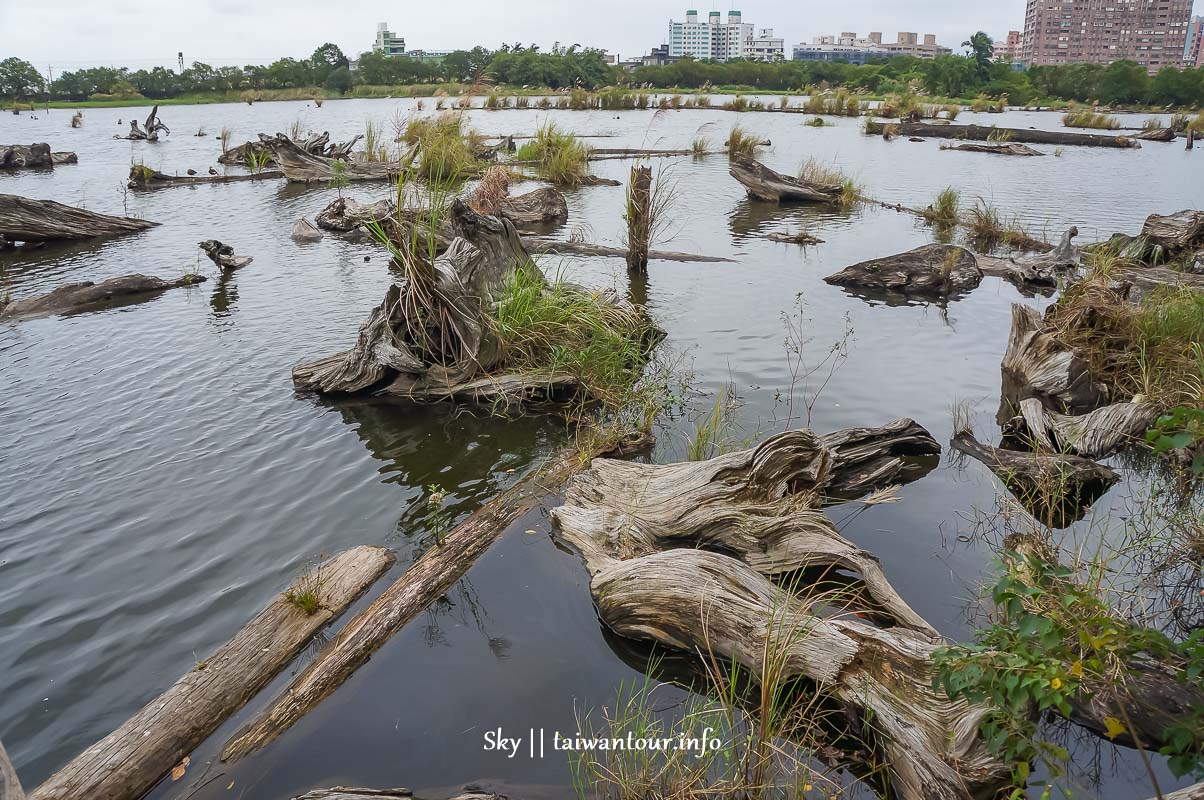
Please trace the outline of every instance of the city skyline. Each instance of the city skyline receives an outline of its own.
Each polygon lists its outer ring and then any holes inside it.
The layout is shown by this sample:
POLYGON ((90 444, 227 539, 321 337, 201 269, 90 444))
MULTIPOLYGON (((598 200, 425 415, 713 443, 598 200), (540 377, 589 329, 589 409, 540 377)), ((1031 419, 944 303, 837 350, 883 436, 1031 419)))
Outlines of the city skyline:
MULTIPOLYGON (((663 43, 668 21, 685 15, 682 0, 670 0, 652 5, 624 0, 602 6, 568 7, 550 0, 529 0, 521 10, 470 0, 457 9, 455 27, 449 27, 439 6, 413 8, 403 15, 383 4, 351 0, 340 4, 340 13, 332 19, 328 5, 312 0, 298 0, 286 4, 269 0, 251 7, 228 0, 210 0, 167 9, 148 0, 119 0, 99 19, 78 0, 66 0, 56 5, 19 4, 6 9, 6 19, 22 36, 4 52, 30 61, 44 71, 50 65, 58 72, 87 66, 176 67, 177 53, 183 51, 185 62, 201 61, 216 66, 268 63, 284 56, 305 57, 319 44, 331 41, 352 57, 371 49, 376 25, 383 20, 414 49, 447 50, 520 42, 550 49, 554 42, 602 48, 626 58, 640 55, 663 43)), ((950 0, 921 0, 903 7, 866 0, 849 0, 836 10, 766 2, 730 2, 714 9, 724 14, 735 8, 758 27, 773 28, 789 47, 817 36, 849 30, 918 31, 934 33, 940 43, 958 50, 962 41, 979 29, 997 38, 1023 26, 1025 0, 1010 0, 973 10, 950 0)), ((713 8, 703 3, 697 10, 705 15, 713 8)))

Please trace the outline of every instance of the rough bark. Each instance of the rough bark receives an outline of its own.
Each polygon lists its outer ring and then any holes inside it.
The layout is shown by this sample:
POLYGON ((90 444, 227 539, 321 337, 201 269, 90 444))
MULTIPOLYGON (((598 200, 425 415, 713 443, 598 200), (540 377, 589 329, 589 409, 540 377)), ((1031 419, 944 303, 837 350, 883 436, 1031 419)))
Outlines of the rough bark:
POLYGON ((778 203, 792 201, 825 203, 834 204, 838 202, 843 188, 838 185, 825 185, 815 184, 775 172, 754 159, 741 159, 732 164, 728 172, 746 188, 750 197, 759 201, 778 203))
POLYGON ((50 200, 36 200, 8 194, 0 194, 0 235, 10 241, 33 242, 84 239, 135 232, 155 226, 159 224, 145 220, 105 215, 66 205, 50 200))
MULTIPOLYGON (((1204 783, 1199 783, 1173 792, 1161 794, 1160 800, 1204 800, 1204 783)), ((1149 800, 1156 800, 1154 797, 1149 800)))
POLYGON ((1008 135, 1009 141, 1031 144, 1074 145, 1125 148, 1137 148, 1141 145, 1131 137, 1077 133, 1062 131, 1045 131, 1032 129, 1000 128, 993 126, 965 125, 946 125, 918 122, 884 123, 872 120, 866 120, 865 132, 870 135, 881 135, 886 124, 895 125, 897 135, 985 141, 1001 135, 1008 135))
POLYGON ((1183 251, 1204 247, 1204 211, 1185 210, 1169 215, 1150 215, 1144 223, 1141 234, 1149 243, 1163 248, 1167 253, 1172 255, 1183 251))
POLYGON ((1012 307, 1012 320, 1008 343, 1001 367, 1003 380, 1002 405, 999 419, 1001 423, 1015 415, 1021 401, 1030 397, 1037 397, 1048 407, 1061 413, 1076 414, 1092 410, 1107 401, 1107 388, 1092 378, 1086 356, 1058 339, 1055 331, 1046 328, 1037 309, 1015 303, 1012 307))
POLYGON ((396 216, 397 210, 394 202, 386 199, 370 204, 362 204, 350 198, 337 198, 319 212, 315 219, 318 228, 338 232, 347 232, 368 223, 382 223, 396 216))
POLYGON ((985 143, 966 143, 954 146, 942 145, 941 150, 948 150, 974 152, 1014 156, 1045 156, 1043 152, 1019 143, 1014 142, 1000 143, 987 142, 985 143))
POLYGON ((276 699, 227 741, 220 756, 223 761, 236 760, 270 743, 336 690, 391 637, 456 582, 513 522, 537 505, 583 467, 582 455, 572 446, 557 451, 544 466, 536 468, 476 511, 444 537, 443 541, 427 550, 399 579, 387 588, 371 605, 352 618, 312 663, 283 689, 276 699))
POLYGON ((28 145, 6 145, 0 146, 0 170, 9 170, 43 168, 53 168, 55 162, 49 145, 45 143, 36 143, 28 145))
MULTIPOLYGON (((621 248, 591 243, 558 241, 548 239, 527 237, 522 242, 533 253, 625 258, 627 251, 621 248)), ((649 260, 659 260, 681 262, 716 263, 735 263, 733 259, 721 257, 668 251, 649 250, 648 255, 649 260)))
POLYGON ((942 299, 963 294, 977 287, 981 281, 983 272, 978 267, 974 254, 964 248, 955 245, 931 244, 895 255, 854 264, 837 273, 823 278, 827 283, 857 290, 942 299))
POLYGON ((854 499, 887 486, 912 482, 921 478, 937 466, 942 448, 926 429, 913 420, 904 418, 876 427, 859 427, 839 430, 821 437, 822 443, 835 454, 832 471, 823 489, 826 496, 839 499, 854 499))
POLYGON ((1011 255, 1003 258, 975 253, 982 274, 1002 277, 1022 289, 1036 290, 1051 289, 1057 286, 1059 275, 1077 269, 1081 264, 1081 251, 1072 241, 1079 233, 1077 227, 1072 226, 1062 236, 1058 244, 1048 252, 1035 254, 1011 255))
POLYGON ((994 472, 1023 506, 1040 521, 1053 527, 1061 528, 1083 517, 1090 505, 1120 479, 1116 472, 1087 458, 1059 453, 1008 450, 981 443, 968 431, 959 431, 952 439, 953 448, 981 462, 994 472))
POLYGON ((553 187, 545 187, 522 195, 504 198, 499 204, 498 214, 513 223, 520 231, 533 228, 542 228, 564 222, 568 217, 568 206, 564 195, 553 187))
POLYGON ((133 274, 105 280, 98 284, 89 281, 62 285, 47 294, 32 298, 14 301, 4 306, 0 300, 0 320, 25 320, 59 314, 70 314, 96 309, 113 302, 132 302, 152 299, 168 289, 197 284, 207 279, 202 275, 188 275, 167 281, 151 276, 133 274))
MULTIPOLYGON (((292 141, 305 152, 331 159, 347 160, 356 143, 364 136, 361 134, 344 143, 331 143, 329 133, 324 131, 320 134, 312 133, 305 139, 292 141)), ((266 157, 266 164, 275 164, 275 159, 271 150, 262 141, 249 141, 225 151, 217 159, 219 163, 227 165, 243 165, 247 163, 249 154, 260 160, 266 157)))
POLYGON ((260 135, 260 141, 272 154, 275 161, 289 181, 308 184, 328 182, 335 174, 334 162, 339 161, 343 163, 342 174, 348 181, 385 181, 395 179, 400 174, 403 162, 372 162, 346 161, 309 152, 283 134, 272 136, 260 135))
POLYGON ((652 213, 652 189, 651 168, 637 165, 632 167, 625 215, 627 224, 627 248, 626 260, 628 270, 647 273, 648 253, 653 224, 652 213))
MULTIPOLYGON (((394 557, 382 547, 360 546, 341 553, 320 566, 318 594, 323 607, 309 616, 281 594, 210 658, 202 662, 156 699, 147 704, 117 730, 82 753, 31 793, 30 800, 127 800, 139 797, 293 660, 315 633, 330 622, 389 568, 394 557)), ((310 588, 301 577, 293 588, 300 591, 310 588)))
POLYGON ((1167 128, 1145 129, 1138 132, 1131 134, 1133 138, 1146 141, 1172 142, 1176 139, 1177 135, 1174 128, 1167 128))
POLYGON ((1112 404, 1079 416, 1064 415, 1048 411, 1038 398, 1027 398, 1020 403, 1021 416, 1012 422, 1011 428, 1029 439, 1044 451, 1054 453, 1069 453, 1093 459, 1103 458, 1120 448, 1130 444, 1143 442, 1145 433, 1159 416, 1158 408, 1144 403, 1132 402, 1112 404))
MULTIPOLYGON (((810 509, 824 492, 838 456, 810 431, 791 431, 768 439, 756 448, 702 462, 663 465, 619 464, 599 458, 567 487, 564 505, 551 512, 557 531, 583 555, 600 618, 618 635, 653 641, 761 674, 767 652, 784 664, 782 680, 803 676, 844 705, 853 725, 882 752, 895 795, 905 799, 989 797, 1006 782, 1008 768, 991 758, 977 733, 985 709, 950 699, 932 689, 931 653, 943 642, 890 587, 875 559, 841 538, 824 515, 810 509), (824 616, 823 609, 832 598, 783 589, 769 578, 806 568, 852 570, 861 574, 869 599, 866 613, 882 623, 876 626, 855 615, 824 616)), ((854 602, 841 598, 841 612, 854 602)))
POLYGON ((1 742, 0 743, 0 800, 25 800, 25 795, 15 770, 1 742))
POLYGON ((240 268, 247 265, 253 261, 253 256, 237 256, 232 247, 217 240, 205 240, 197 244, 222 272, 240 268))
POLYGON ((142 165, 132 165, 127 184, 131 190, 146 191, 173 186, 187 186, 274 179, 284 178, 284 173, 278 170, 264 170, 256 173, 223 175, 169 175, 142 165))

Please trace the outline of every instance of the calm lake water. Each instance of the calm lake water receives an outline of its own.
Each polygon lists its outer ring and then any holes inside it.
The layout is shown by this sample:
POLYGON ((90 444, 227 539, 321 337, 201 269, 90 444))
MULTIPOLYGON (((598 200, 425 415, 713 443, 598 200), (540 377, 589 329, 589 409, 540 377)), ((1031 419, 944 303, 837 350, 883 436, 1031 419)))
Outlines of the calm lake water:
MULTIPOLYGON (((379 247, 334 236, 303 246, 288 238, 294 220, 319 212, 335 192, 269 181, 127 193, 121 188, 135 160, 170 173, 214 165, 223 126, 238 142, 300 123, 340 140, 415 109, 413 100, 344 100, 315 108, 303 102, 166 107, 161 116, 174 133, 157 144, 113 140, 146 109, 85 109, 83 128, 71 129, 69 109, 0 116, 0 142, 41 142, 78 153, 80 163, 49 172, 0 175, 0 191, 155 220, 159 228, 103 242, 0 256, 14 298, 28 297, 68 282, 140 272, 169 278, 207 264, 195 243, 216 237, 256 260, 235 274, 125 308, 0 326, 0 734, 29 788, 112 729, 223 643, 312 560, 359 543, 397 550, 399 563, 356 608, 398 576, 430 539, 422 523, 424 486, 443 485, 457 514, 468 514, 563 440, 562 426, 538 416, 502 421, 434 408, 325 403, 294 394, 289 371, 300 360, 345 348, 390 281, 379 247)), ((655 161, 677 185, 667 248, 730 257, 735 263, 651 263, 647 306, 695 375, 701 410, 730 382, 741 397, 740 436, 764 435, 781 428, 787 411, 775 398, 792 382, 783 315, 803 320, 807 360, 815 364, 851 328, 847 357, 813 405, 811 425, 820 432, 911 416, 947 443, 954 403, 970 403, 982 438, 991 438, 1012 302, 1047 305, 994 278, 947 307, 869 303, 821 281, 848 264, 929 243, 933 234, 909 215, 868 207, 849 213, 752 205, 720 156, 655 161), (764 234, 801 227, 825 241, 807 249, 766 241, 764 234)), ((563 758, 527 759, 482 750, 485 731, 576 730, 575 714, 611 703, 619 686, 642 679, 640 657, 602 632, 579 559, 554 543, 543 511, 513 526, 443 601, 396 636, 336 694, 269 748, 232 766, 214 764, 197 794, 192 783, 245 713, 232 720, 196 753, 187 779, 157 788, 153 797, 286 798, 319 785, 402 786, 431 791, 474 781, 522 787, 524 796, 566 795, 571 776, 563 758)), ((938 143, 864 137, 855 118, 812 129, 803 115, 710 111, 469 112, 470 124, 488 135, 532 133, 543 120, 597 138, 595 146, 679 148, 704 135, 718 146, 735 122, 772 141, 762 160, 790 173, 807 157, 836 163, 880 200, 922 207, 949 185, 1054 238, 1073 223, 1086 241, 1138 230, 1146 215, 1203 205, 1204 154, 1157 142, 1135 151, 1069 147, 1058 157, 1010 158, 941 151, 938 143)), ((911 605, 950 638, 967 639, 980 582, 992 572, 991 550, 971 533, 977 512, 994 509, 996 482, 983 466, 945 457, 938 469, 902 490, 902 503, 872 508, 841 525, 845 535, 881 558, 889 578, 911 605)), ((1135 756, 1072 732, 1078 797, 1133 798, 1153 794, 1135 756)), ((570 220, 558 235, 619 244, 624 189, 592 186, 568 193, 570 220)), ((548 257, 541 264, 584 284, 626 286, 622 260, 548 257)), ((1002 115, 963 114, 957 122, 1058 128, 1059 115, 1012 112, 1002 115)), ((663 424, 655 458, 681 458, 690 415, 663 424)), ((1129 474, 1095 509, 1096 519, 1119 513, 1142 481, 1129 474)), ((602 161, 592 171, 624 180, 631 162, 602 161)), ((360 184, 347 192, 361 201, 384 197, 388 187, 360 184)), ((1179 785, 1158 763, 1163 790, 1179 785)), ((666 689, 660 697, 669 706, 684 693, 666 689)), ((304 658, 268 689, 282 686, 304 658)))

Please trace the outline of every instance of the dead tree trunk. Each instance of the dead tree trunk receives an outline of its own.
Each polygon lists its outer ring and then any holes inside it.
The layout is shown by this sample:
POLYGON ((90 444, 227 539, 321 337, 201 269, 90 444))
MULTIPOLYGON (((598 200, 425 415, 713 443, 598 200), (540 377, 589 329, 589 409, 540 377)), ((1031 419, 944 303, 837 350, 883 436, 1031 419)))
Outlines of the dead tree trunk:
POLYGON ((184 275, 177 279, 166 281, 155 277, 135 274, 105 280, 98 284, 91 282, 65 284, 44 295, 32 298, 10 302, 6 306, 0 299, 0 320, 24 320, 53 315, 77 313, 98 308, 106 304, 117 302, 133 302, 152 299, 168 289, 197 284, 206 280, 203 275, 184 275))
MULTIPOLYGON (((281 594, 216 653, 135 714, 124 725, 64 766, 30 795, 31 800, 128 800, 144 793, 293 660, 315 633, 330 622, 389 568, 394 556, 383 548, 362 545, 339 554, 319 567, 321 609, 309 616, 281 594)), ((302 576, 292 587, 297 592, 312 588, 302 576)))
POLYGON ((8 145, 0 146, 0 170, 8 170, 46 168, 53 168, 55 162, 49 145, 45 143, 36 143, 28 145, 8 145))
POLYGON ((339 169, 348 181, 384 181, 397 178, 402 169, 402 162, 369 162, 347 161, 309 152, 283 134, 276 134, 273 138, 260 133, 260 141, 272 154, 275 161, 289 181, 309 184, 328 182, 335 174, 335 161, 344 164, 339 169))
MULTIPOLYGON (((552 511, 557 530, 584 558, 599 616, 615 633, 697 653, 718 663, 734 662, 754 676, 761 676, 767 657, 783 665, 781 680, 802 676, 845 707, 849 718, 884 756, 893 791, 904 800, 955 800, 990 796, 1007 782, 1008 767, 991 757, 977 731, 986 708, 951 699, 933 689, 931 654, 943 642, 891 587, 874 558, 842 538, 823 514, 810 509, 823 495, 841 457, 810 431, 792 431, 770 438, 751 450, 723 455, 709 461, 666 465, 622 464, 599 458, 567 487, 564 505, 552 511), (838 615, 825 615, 822 610, 832 598, 781 588, 770 577, 795 574, 804 569, 857 571, 865 586, 865 600, 842 597, 838 615), (876 625, 848 612, 856 610, 875 620, 876 625)), ((872 436, 863 432, 847 438, 860 441, 862 458, 871 461, 872 436)), ((897 433, 892 426, 886 440, 893 442, 897 433)))
POLYGON ((25 800, 25 795, 15 770, 1 742, 0 743, 0 800, 25 800))
POLYGON ((855 264, 823 279, 827 283, 870 294, 882 293, 939 299, 945 299, 963 294, 977 287, 981 282, 983 273, 978 267, 974 253, 956 245, 931 244, 902 253, 855 264))
POLYGON ((127 184, 130 189, 141 191, 153 190, 173 186, 189 186, 207 184, 214 184, 284 178, 284 173, 278 170, 267 170, 248 174, 179 176, 175 175, 168 175, 145 166, 136 164, 131 167, 127 184))
POLYGON ((1036 397, 1049 407, 1060 412, 1072 414, 1085 412, 1098 407, 1107 398, 1107 389, 1092 378, 1086 356, 1061 341, 1054 331, 1046 328, 1039 312, 1030 306, 1014 304, 1007 348, 1001 366, 1003 383, 1002 404, 998 420, 1001 424, 1015 415, 1021 401, 1029 397, 1036 397))
POLYGON ((545 187, 517 196, 503 198, 498 205, 497 214, 510 221, 521 231, 536 229, 544 229, 565 222, 569 216, 567 202, 563 194, 553 187, 545 187))
POLYGON ((626 259, 628 270, 635 272, 647 272, 648 252, 653 225, 652 212, 652 192, 651 167, 632 166, 628 191, 626 216, 627 226, 627 251, 626 259))
POLYGON ((734 162, 729 169, 730 174, 746 188, 750 197, 756 200, 777 203, 793 201, 838 204, 842 190, 842 186, 815 184, 775 172, 754 159, 746 158, 734 162))
POLYGON ((397 209, 393 201, 386 199, 367 205, 348 198, 337 198, 320 211, 315 219, 318 228, 338 232, 347 232, 369 223, 380 224, 397 216, 397 209))
POLYGON ((1129 402, 1109 405, 1078 416, 1063 415, 1047 410, 1038 398, 1027 398, 1020 403, 1021 416, 1012 422, 1011 427, 1045 452, 1058 453, 1070 453, 1093 459, 1104 458, 1119 448, 1144 441, 1145 433, 1159 416, 1158 408, 1143 403, 1129 402))
MULTIPOLYGON (((244 726, 225 744, 220 757, 224 761, 236 760, 270 743, 336 690, 393 635, 454 584, 512 523, 555 491, 584 465, 581 456, 574 447, 562 448, 541 468, 535 469, 472 514, 440 542, 428 550, 372 604, 350 620, 320 655, 277 696, 276 700, 244 726)), ((640 444, 633 440, 627 445, 636 448, 640 444)))
POLYGON ((84 239, 128 233, 147 229, 158 224, 147 220, 109 216, 47 200, 35 200, 7 194, 0 194, 0 236, 10 241, 38 242, 47 241, 84 239))
POLYGON ((1008 141, 1031 144, 1072 145, 1125 148, 1139 148, 1141 143, 1131 137, 1015 128, 1000 128, 993 126, 965 125, 944 125, 920 122, 884 123, 867 118, 865 125, 865 133, 871 135, 881 135, 887 125, 891 125, 898 135, 985 141, 992 141, 1002 135, 1008 136, 1008 141))

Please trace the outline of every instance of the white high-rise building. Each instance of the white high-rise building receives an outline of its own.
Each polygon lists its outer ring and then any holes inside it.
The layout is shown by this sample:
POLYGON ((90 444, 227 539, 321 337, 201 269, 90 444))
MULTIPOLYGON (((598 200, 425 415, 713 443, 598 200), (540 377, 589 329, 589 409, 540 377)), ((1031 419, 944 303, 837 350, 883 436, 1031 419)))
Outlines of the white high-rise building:
POLYGON ((741 12, 736 10, 728 11, 727 22, 723 21, 721 12, 711 10, 706 21, 700 21, 697 10, 687 10, 685 22, 669 21, 668 56, 676 58, 688 56, 697 59, 710 59, 721 61, 744 58, 759 58, 765 60, 780 59, 785 52, 782 40, 773 38, 771 29, 763 29, 761 37, 754 38, 754 28, 752 24, 743 22, 741 12))
POLYGON ((388 28, 388 23, 382 22, 377 24, 376 38, 372 49, 387 56, 406 56, 406 46, 404 37, 394 35, 388 28))

